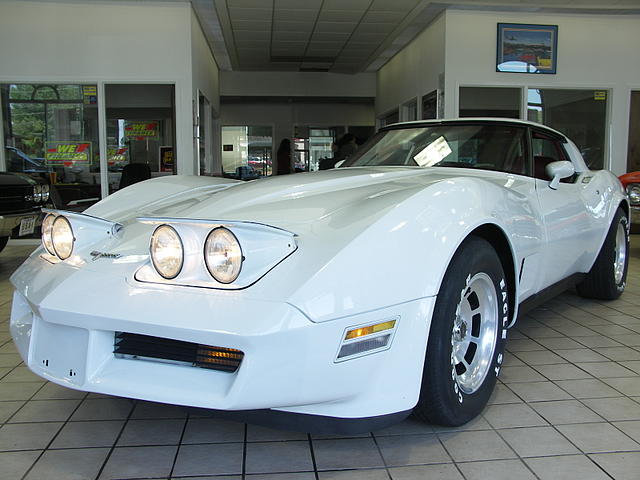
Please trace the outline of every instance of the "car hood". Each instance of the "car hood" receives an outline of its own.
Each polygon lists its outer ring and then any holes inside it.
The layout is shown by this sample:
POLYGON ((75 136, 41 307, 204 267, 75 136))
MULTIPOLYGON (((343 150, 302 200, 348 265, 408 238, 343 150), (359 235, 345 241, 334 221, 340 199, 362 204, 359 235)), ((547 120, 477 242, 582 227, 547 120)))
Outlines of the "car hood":
MULTIPOLYGON (((357 167, 273 177, 254 181, 204 187, 200 184, 193 188, 186 188, 165 198, 131 210, 122 218, 110 218, 116 222, 138 217, 154 217, 207 219, 211 220, 256 222, 283 228, 290 228, 296 225, 314 223, 327 218, 340 211, 357 209, 357 215, 361 217, 380 212, 380 207, 396 205, 427 185, 461 174, 460 169, 430 169, 395 167, 357 167)), ((98 209, 89 213, 100 216, 98 209)))

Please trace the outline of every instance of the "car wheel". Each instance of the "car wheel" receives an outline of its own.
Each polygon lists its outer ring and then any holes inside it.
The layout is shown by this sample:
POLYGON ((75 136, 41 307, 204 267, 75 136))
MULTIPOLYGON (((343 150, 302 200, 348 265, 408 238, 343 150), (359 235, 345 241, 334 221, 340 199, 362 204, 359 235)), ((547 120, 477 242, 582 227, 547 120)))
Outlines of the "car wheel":
POLYGON ((8 236, 6 237, 0 237, 0 252, 5 248, 8 242, 9 238, 8 236))
POLYGON ((471 236, 462 245, 456 253, 445 274, 435 305, 428 341, 420 397, 413 414, 428 422, 448 426, 462 425, 477 416, 486 405, 493 390, 502 364, 506 338, 506 329, 509 322, 509 304, 506 280, 500 260, 496 252, 486 240, 471 236))
POLYGON ((607 300, 617 299, 625 289, 628 266, 629 241, 628 232, 628 220, 622 209, 618 209, 605 239, 604 243, 592 268, 583 281, 576 286, 578 293, 583 297, 607 300))

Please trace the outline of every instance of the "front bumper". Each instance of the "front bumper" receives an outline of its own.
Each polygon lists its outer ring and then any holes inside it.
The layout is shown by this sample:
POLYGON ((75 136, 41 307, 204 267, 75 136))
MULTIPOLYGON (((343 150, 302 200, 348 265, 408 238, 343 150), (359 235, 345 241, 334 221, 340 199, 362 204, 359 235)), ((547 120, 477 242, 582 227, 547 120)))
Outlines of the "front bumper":
POLYGON ((39 226, 41 223, 41 213, 39 209, 34 211, 17 214, 12 214, 0 215, 0 237, 4 237, 11 236, 13 230, 20 226, 22 221, 32 219, 34 220, 34 226, 39 226))
POLYGON ((223 410, 271 409, 295 413, 355 419, 373 417, 407 411, 414 407, 418 398, 431 315, 435 298, 429 297, 316 324, 293 305, 250 297, 250 289, 228 292, 197 288, 138 284, 122 271, 115 269, 108 274, 61 264, 53 265, 40 258, 36 251, 10 279, 15 287, 10 326, 13 339, 26 364, 37 374, 56 383, 75 389, 160 402, 223 410), (119 331, 241 350, 245 355, 237 372, 229 373, 176 364, 116 357, 114 353, 114 334, 119 331), (347 328, 383 321, 390 318, 398 318, 390 349, 342 361, 335 360, 347 328))

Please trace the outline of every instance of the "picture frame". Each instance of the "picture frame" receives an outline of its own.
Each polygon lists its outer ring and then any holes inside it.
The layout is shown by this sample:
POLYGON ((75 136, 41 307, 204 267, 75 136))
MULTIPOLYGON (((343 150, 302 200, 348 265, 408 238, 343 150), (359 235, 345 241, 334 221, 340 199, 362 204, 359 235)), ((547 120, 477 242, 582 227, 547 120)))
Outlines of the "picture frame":
POLYGON ((508 23, 497 23, 497 43, 496 72, 517 73, 556 74, 557 68, 557 55, 558 25, 550 25, 520 24, 508 23))

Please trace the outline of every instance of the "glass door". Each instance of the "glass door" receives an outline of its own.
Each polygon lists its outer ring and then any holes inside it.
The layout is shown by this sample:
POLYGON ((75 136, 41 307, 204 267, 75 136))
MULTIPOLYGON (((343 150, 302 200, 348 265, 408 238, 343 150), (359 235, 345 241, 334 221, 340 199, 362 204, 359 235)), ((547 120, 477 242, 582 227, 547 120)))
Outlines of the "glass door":
POLYGON ((174 86, 155 84, 107 84, 105 88, 107 127, 107 154, 109 186, 110 193, 140 181, 153 177, 176 174, 174 86))
POLYGON ((272 163, 273 139, 271 126, 222 126, 222 160, 223 176, 245 180, 251 180, 272 174, 272 163))

